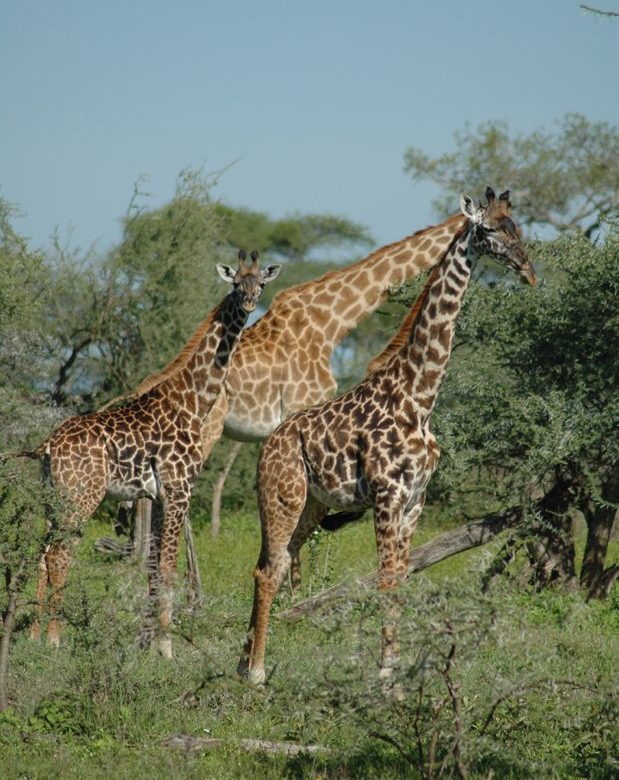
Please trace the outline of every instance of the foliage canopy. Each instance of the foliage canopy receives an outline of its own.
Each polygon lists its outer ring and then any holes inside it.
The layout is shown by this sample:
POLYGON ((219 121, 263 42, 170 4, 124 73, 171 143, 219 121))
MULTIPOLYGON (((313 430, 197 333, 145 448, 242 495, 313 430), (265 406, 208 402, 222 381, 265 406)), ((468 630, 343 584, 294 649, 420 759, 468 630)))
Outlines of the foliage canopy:
POLYGON ((558 232, 578 225, 590 236, 598 229, 600 215, 613 216, 619 212, 619 128, 606 122, 594 122, 579 114, 569 112, 558 124, 554 132, 542 128, 531 133, 511 134, 506 121, 490 121, 473 128, 468 125, 454 133, 456 150, 433 158, 417 148, 409 146, 404 155, 404 170, 415 180, 429 180, 439 185, 442 190, 434 205, 438 213, 445 216, 452 212, 461 192, 483 192, 489 182, 498 182, 511 189, 521 224, 534 230, 550 227, 558 232))

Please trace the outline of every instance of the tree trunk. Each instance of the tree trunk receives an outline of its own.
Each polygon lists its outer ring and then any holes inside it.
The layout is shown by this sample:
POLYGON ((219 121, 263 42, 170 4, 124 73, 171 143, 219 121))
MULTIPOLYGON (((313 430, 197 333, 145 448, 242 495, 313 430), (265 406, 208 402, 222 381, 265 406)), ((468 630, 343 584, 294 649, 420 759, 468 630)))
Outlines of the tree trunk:
POLYGON ((288 742, 278 742, 261 739, 250 739, 228 740, 221 738, 203 737, 176 735, 166 739, 163 743, 164 747, 179 748, 187 752, 194 752, 215 749, 233 747, 244 752, 260 752, 287 756, 327 754, 331 752, 329 748, 318 745, 305 745, 288 742))
POLYGON ((216 538, 220 530, 221 508, 221 501, 226 480, 233 465, 241 449, 242 442, 234 442, 222 469, 213 487, 211 517, 211 535, 216 538))
POLYGON ((140 564, 144 569, 149 555, 152 515, 152 500, 145 498, 139 498, 134 505, 133 540, 133 556, 140 564))
POLYGON ((531 569, 531 582, 537 587, 546 587, 554 582, 566 584, 576 583, 575 564, 575 551, 573 537, 573 523, 569 511, 572 500, 570 492, 571 484, 559 477, 553 486, 535 506, 540 519, 533 523, 531 529, 535 537, 527 543, 527 547, 531 569))
POLYGON ((587 538, 580 579, 581 586, 586 590, 588 598, 605 598, 619 576, 619 567, 615 565, 605 569, 605 564, 608 546, 613 525, 617 512, 617 505, 619 501, 619 460, 611 470, 602 487, 602 495, 603 505, 594 505, 590 503, 583 508, 587 527, 587 538))
POLYGON ((2 635, 0 639, 0 713, 8 708, 8 671, 10 646, 15 625, 18 597, 18 592, 24 569, 24 562, 22 561, 16 574, 6 573, 6 581, 8 596, 8 604, 2 615, 2 635))

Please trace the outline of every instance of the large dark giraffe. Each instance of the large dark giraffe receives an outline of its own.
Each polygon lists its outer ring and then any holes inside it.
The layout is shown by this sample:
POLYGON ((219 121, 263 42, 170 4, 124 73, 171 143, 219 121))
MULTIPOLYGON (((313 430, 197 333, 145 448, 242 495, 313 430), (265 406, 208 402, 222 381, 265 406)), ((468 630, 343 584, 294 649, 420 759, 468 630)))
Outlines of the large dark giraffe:
MULTIPOLYGON (((487 189, 488 206, 477 208, 469 196, 461 196, 462 224, 426 283, 405 339, 390 352, 381 366, 350 391, 337 398, 291 415, 264 442, 258 466, 258 495, 263 543, 254 573, 255 594, 247 638, 238 669, 256 683, 265 682, 264 658, 271 603, 296 553, 330 509, 354 513, 373 508, 379 566, 378 589, 391 590, 406 579, 411 538, 424 503, 426 487, 439 459, 439 449, 430 429, 430 418, 447 368, 457 319, 475 260, 484 254, 521 273, 529 283, 535 284, 535 276, 512 218, 508 192, 496 200, 493 190, 487 189)), ((389 679, 400 655, 395 624, 396 608, 383 625, 381 675, 389 679)))

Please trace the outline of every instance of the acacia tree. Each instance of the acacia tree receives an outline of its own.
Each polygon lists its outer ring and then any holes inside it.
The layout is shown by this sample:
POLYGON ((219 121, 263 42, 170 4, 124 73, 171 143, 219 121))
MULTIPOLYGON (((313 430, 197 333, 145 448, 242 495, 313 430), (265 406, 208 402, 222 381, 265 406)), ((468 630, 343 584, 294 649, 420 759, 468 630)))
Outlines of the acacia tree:
MULTIPOLYGON (((589 596, 605 596, 619 574, 619 566, 605 567, 608 542, 619 499, 619 359, 616 346, 619 341, 619 231, 614 224, 599 245, 593 245, 580 231, 571 231, 551 242, 538 243, 532 254, 535 262, 546 269, 545 277, 532 295, 511 287, 506 293, 502 285, 476 285, 469 297, 461 319, 459 341, 435 420, 444 455, 434 488, 457 502, 471 489, 471 473, 480 475, 474 490, 488 508, 520 506, 531 521, 525 545, 531 567, 530 576, 538 584, 576 579, 573 527, 575 512, 581 512, 587 524, 587 542, 579 581, 589 596)), ((513 538, 505 548, 499 569, 512 559, 517 543, 513 538)))
POLYGON ((250 246, 262 252, 268 252, 277 255, 280 261, 292 263, 308 262, 316 250, 327 251, 342 247, 370 246, 374 241, 366 228, 346 218, 328 214, 291 215, 280 219, 272 219, 267 214, 243 208, 233 208, 220 203, 216 207, 216 212, 224 221, 224 230, 227 240, 234 246, 250 246))
POLYGON ((312 250, 371 243, 371 239, 363 227, 342 218, 328 215, 300 215, 272 221, 266 214, 222 205, 212 198, 213 181, 199 170, 187 169, 179 174, 173 199, 160 208, 150 209, 138 182, 122 223, 123 231, 119 245, 104 255, 65 246, 56 238, 48 263, 50 293, 48 297, 46 327, 49 360, 56 365, 52 373, 51 401, 59 405, 75 402, 82 408, 93 408, 112 395, 131 390, 146 375, 166 364, 223 292, 212 282, 213 264, 242 247, 276 255, 285 260, 295 260, 281 284, 286 286, 315 274, 316 261, 309 259, 312 250))
POLYGON ((104 255, 63 246, 57 240, 48 259, 52 292, 47 312, 47 331, 49 335, 49 354, 55 356, 56 368, 51 399, 56 405, 78 400, 86 409, 97 405, 112 394, 131 389, 146 375, 167 362, 219 296, 221 291, 212 284, 212 268, 217 259, 222 239, 220 223, 210 199, 210 182, 198 172, 184 171, 179 175, 174 196, 165 207, 148 211, 144 199, 137 187, 123 221, 123 234, 120 244, 104 255))
POLYGON ((490 121, 473 128, 468 125, 454 133, 456 150, 433 159, 416 147, 407 148, 404 157, 404 170, 414 181, 429 180, 440 186, 440 195, 433 203, 438 213, 445 216, 453 210, 453 206, 462 191, 483 191, 489 182, 502 182, 509 187, 518 206, 519 223, 530 228, 533 233, 549 227, 558 232, 577 225, 591 238, 600 226, 600 215, 613 216, 619 212, 619 128, 606 122, 594 122, 579 114, 567 113, 552 132, 542 128, 529 134, 511 134, 505 121, 490 121))
POLYGON ((15 206, 0 197, 0 415, 2 422, 0 429, 0 452, 14 446, 23 446, 28 433, 44 430, 57 418, 54 411, 40 403, 40 398, 48 395, 52 389, 51 375, 52 370, 47 349, 48 341, 44 325, 44 314, 50 304, 50 273, 42 254, 29 248, 26 241, 12 225, 20 215, 15 206), (33 383, 35 373, 39 381, 33 383))

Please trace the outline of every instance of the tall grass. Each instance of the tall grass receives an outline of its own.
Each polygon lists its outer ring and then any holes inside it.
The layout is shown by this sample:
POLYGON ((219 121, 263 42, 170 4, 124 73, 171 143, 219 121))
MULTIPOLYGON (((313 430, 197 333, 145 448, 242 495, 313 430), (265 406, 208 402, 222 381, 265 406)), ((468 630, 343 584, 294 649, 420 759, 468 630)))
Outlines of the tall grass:
MULTIPOLYGON (((579 595, 556 592, 532 593, 504 584, 481 596, 479 583, 486 553, 482 550, 414 577, 406 588, 402 621, 401 701, 385 696, 378 682, 380 599, 373 594, 354 594, 332 611, 292 624, 276 617, 291 597, 285 588, 279 595, 271 624, 267 660, 268 685, 262 690, 239 681, 234 673, 250 612, 253 589, 251 574, 259 548, 259 528, 255 516, 225 517, 220 537, 212 540, 207 528, 198 529, 197 541, 205 598, 197 613, 186 610, 181 586, 177 599, 174 659, 169 662, 136 647, 145 581, 132 563, 106 560, 93 550, 92 541, 108 529, 93 522, 82 543, 64 595, 67 624, 63 646, 57 652, 18 633, 12 650, 10 690, 13 706, 0 720, 0 773, 4 777, 316 777, 431 777, 438 776, 505 777, 612 777, 619 768, 615 747, 618 719, 615 675, 619 629, 617 601, 586 604, 579 595), (243 751, 241 738, 323 746, 325 753, 290 757, 243 751), (168 746, 173 735, 221 738, 225 743, 214 750, 191 751, 168 746)), ((304 594, 315 592, 347 576, 369 573, 376 564, 371 523, 361 522, 334 535, 318 534, 304 554, 304 594)), ((432 530, 426 523, 420 537, 432 530)))

